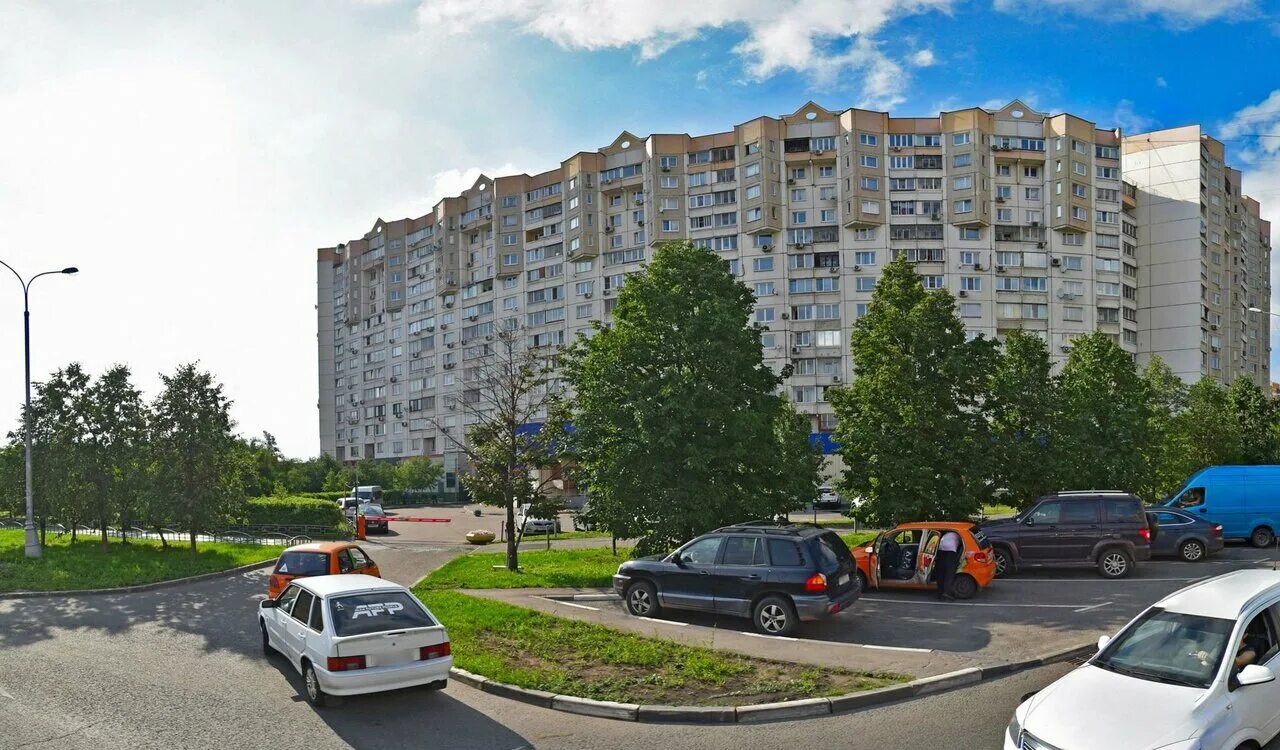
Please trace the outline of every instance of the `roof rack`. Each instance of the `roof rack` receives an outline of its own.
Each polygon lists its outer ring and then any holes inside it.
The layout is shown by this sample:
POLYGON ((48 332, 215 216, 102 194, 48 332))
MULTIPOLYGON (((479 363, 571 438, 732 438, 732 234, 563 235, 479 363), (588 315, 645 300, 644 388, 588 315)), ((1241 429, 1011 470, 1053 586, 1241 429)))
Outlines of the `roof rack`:
POLYGON ((1052 493, 1048 496, 1092 495, 1133 495, 1129 491, 1109 489, 1098 489, 1094 490, 1075 490, 1061 491, 1052 493))
POLYGON ((811 524, 801 524, 793 522, 780 522, 769 520, 758 520, 738 523, 714 529, 712 533, 739 532, 737 533, 750 532, 765 534, 779 534, 793 536, 798 536, 816 530, 823 530, 822 527, 811 524))

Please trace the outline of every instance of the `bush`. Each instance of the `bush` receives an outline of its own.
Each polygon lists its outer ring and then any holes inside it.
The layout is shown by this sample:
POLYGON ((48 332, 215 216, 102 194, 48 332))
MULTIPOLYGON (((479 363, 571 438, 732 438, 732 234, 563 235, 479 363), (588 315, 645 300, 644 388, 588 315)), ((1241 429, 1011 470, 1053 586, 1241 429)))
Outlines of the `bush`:
POLYGON ((344 491, 330 491, 328 492, 308 492, 300 493, 295 497, 319 499, 330 501, 336 501, 341 498, 348 497, 351 493, 344 491))
POLYGON ((255 525, 308 525, 335 528, 346 522, 342 512, 334 501, 309 497, 274 497, 254 498, 246 501, 243 512, 243 523, 255 525))

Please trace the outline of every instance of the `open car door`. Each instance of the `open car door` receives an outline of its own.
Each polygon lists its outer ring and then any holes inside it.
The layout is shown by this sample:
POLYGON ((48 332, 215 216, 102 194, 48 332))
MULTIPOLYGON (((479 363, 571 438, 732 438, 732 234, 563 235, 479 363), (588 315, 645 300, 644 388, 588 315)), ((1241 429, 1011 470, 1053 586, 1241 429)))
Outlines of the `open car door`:
POLYGON ((877 535, 870 546, 871 553, 868 558, 868 582, 871 587, 877 589, 879 588, 880 548, 884 536, 884 532, 877 535))

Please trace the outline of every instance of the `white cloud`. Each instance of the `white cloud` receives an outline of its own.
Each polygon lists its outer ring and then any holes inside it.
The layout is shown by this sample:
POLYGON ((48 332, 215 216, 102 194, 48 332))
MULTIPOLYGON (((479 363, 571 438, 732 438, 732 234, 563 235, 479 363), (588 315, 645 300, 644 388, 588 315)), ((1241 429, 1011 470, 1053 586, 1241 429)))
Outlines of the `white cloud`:
POLYGON ((1157 124, 1154 119, 1136 112, 1132 100, 1124 99, 1118 102, 1112 114, 1111 123, 1098 123, 1103 127, 1108 127, 1112 125, 1119 127, 1127 134, 1139 133, 1149 130, 1157 124))
POLYGON ((1280 138, 1270 136, 1280 133, 1280 89, 1276 89, 1260 103, 1242 108, 1227 121, 1219 125, 1215 136, 1225 141, 1229 141, 1228 146, 1243 160, 1251 162, 1264 158, 1280 156, 1280 138))
POLYGON ((1159 88, 1167 88, 1168 85, 1166 79, 1161 76, 1156 78, 1155 85, 1159 88))
POLYGON ((932 49, 923 49, 918 51, 911 56, 911 63, 917 67, 928 67, 934 65, 936 61, 935 55, 932 49))
POLYGON ((1255 9, 1255 0, 994 0, 993 4, 996 10, 1008 12, 1019 12, 1029 8, 1042 9, 1046 7, 1113 20, 1125 20, 1155 16, 1160 18, 1168 25, 1175 28, 1189 28, 1217 20, 1237 20, 1252 16, 1255 9))
POLYGON ((815 0, 648 0, 642 3, 586 2, 579 0, 424 0, 418 11, 423 29, 451 34, 472 32, 499 23, 545 38, 567 49, 596 50, 637 48, 642 59, 655 59, 676 45, 698 38, 705 32, 729 28, 742 29, 745 37, 733 49, 742 59, 747 77, 759 81, 788 70, 812 76, 818 84, 828 84, 847 69, 864 75, 862 106, 887 108, 902 102, 909 81, 900 64, 882 52, 873 37, 892 20, 908 15, 950 10, 955 0, 815 0))

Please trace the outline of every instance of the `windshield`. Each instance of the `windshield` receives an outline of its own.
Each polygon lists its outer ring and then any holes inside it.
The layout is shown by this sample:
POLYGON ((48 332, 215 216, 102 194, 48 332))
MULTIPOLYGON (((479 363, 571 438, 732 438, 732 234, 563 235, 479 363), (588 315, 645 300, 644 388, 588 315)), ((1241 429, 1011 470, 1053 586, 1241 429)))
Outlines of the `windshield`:
POLYGON ((361 507, 361 512, 367 516, 381 516, 385 515, 382 507, 375 504, 367 504, 361 507))
POLYGON ((383 591, 338 597, 329 601, 330 613, 336 634, 341 637, 432 626, 436 624, 416 599, 406 593, 398 591, 383 591))
POLYGON ((1141 679, 1200 688, 1208 688, 1221 662, 1234 624, 1233 620, 1169 612, 1155 607, 1145 613, 1091 661, 1094 666, 1141 679))
POLYGON ((329 557, 327 553, 319 552, 312 552, 286 551, 279 559, 275 572, 281 574, 300 576, 309 576, 324 575, 329 573, 329 557))

